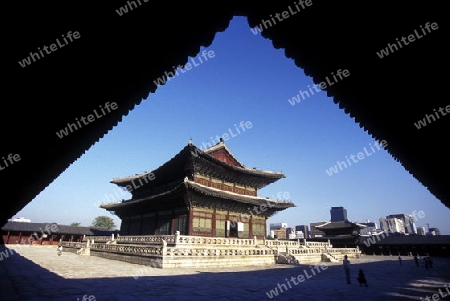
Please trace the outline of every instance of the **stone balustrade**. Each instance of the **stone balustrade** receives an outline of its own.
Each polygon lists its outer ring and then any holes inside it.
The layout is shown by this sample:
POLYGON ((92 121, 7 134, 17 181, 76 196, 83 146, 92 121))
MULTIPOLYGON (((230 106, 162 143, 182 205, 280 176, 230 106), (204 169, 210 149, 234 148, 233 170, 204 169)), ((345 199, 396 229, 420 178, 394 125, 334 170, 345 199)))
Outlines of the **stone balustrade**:
POLYGON ((119 236, 116 240, 118 244, 156 244, 160 245, 161 244, 166 240, 167 244, 174 245, 175 243, 175 235, 140 235, 132 236, 126 235, 128 236, 119 236))
POLYGON ((76 242, 62 241, 61 244, 63 248, 69 248, 80 249, 85 247, 86 245, 86 243, 82 242, 76 242))
POLYGON ((321 254, 327 251, 325 249, 317 248, 305 248, 303 249, 290 249, 289 248, 288 253, 294 255, 311 254, 321 254))
POLYGON ((311 242, 303 240, 265 240, 265 245, 269 247, 297 247, 318 248, 332 248, 332 245, 328 242, 311 242))
POLYGON ((271 247, 286 247, 284 246, 293 247, 298 247, 302 244, 297 241, 285 240, 266 240, 265 243, 266 246, 271 247))
POLYGON ((189 236, 185 235, 176 235, 177 239, 176 242, 176 246, 191 245, 224 245, 231 246, 229 245, 236 246, 255 246, 256 244, 255 239, 228 238, 214 237, 189 236))
POLYGON ((357 248, 334 248, 332 249, 327 249, 327 252, 332 254, 333 253, 340 253, 344 254, 351 253, 360 253, 360 250, 357 248))
POLYGON ((238 246, 255 246, 256 244, 255 239, 228 238, 214 237, 191 236, 185 235, 139 235, 137 236, 119 236, 116 241, 119 244, 155 244, 159 245, 166 241, 167 245, 176 246, 201 245, 209 245, 213 246, 217 245, 238 246))
POLYGON ((96 242, 107 242, 113 240, 113 237, 111 236, 85 236, 83 239, 83 241, 87 241, 88 240, 96 242))
POLYGON ((308 241, 304 243, 306 247, 311 248, 332 248, 332 245, 328 242, 308 242, 308 241))
POLYGON ((95 243, 90 245, 91 251, 99 251, 119 253, 126 254, 130 254, 142 256, 156 255, 161 256, 163 253, 163 248, 159 246, 143 246, 135 245, 117 244, 113 244, 95 243))
POLYGON ((167 248, 164 253, 164 256, 168 256, 172 257, 177 256, 206 256, 219 257, 246 256, 252 256, 269 255, 274 256, 276 255, 276 251, 269 249, 243 249, 239 248, 231 249, 227 248, 222 249, 218 248, 167 248))
POLYGON ((361 251, 357 248, 337 248, 335 249, 327 249, 326 252, 334 256, 339 255, 347 255, 351 257, 359 257, 361 253, 361 251))

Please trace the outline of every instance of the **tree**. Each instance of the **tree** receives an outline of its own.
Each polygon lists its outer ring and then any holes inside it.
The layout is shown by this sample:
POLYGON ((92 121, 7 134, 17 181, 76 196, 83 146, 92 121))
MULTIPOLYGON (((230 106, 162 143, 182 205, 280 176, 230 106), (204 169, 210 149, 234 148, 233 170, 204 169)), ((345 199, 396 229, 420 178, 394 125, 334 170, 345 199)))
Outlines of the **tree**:
POLYGON ((75 227, 81 226, 80 225, 80 223, 78 222, 74 222, 69 225, 75 227))
POLYGON ((107 228, 108 230, 112 230, 116 228, 116 226, 112 218, 111 218, 107 216, 97 216, 92 223, 91 227, 102 228, 107 228))

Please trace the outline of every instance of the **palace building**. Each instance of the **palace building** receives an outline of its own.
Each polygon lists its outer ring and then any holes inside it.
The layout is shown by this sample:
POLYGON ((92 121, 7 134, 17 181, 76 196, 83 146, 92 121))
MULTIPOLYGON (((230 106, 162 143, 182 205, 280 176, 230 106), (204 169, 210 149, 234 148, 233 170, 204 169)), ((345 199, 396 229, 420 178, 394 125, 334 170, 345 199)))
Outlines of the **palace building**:
POLYGON ((205 150, 201 150, 190 141, 177 155, 153 171, 122 178, 113 178, 111 182, 129 191, 132 195, 131 199, 113 203, 102 204, 100 207, 113 213, 121 218, 120 235, 173 235, 177 233, 181 235, 204 236, 208 237, 265 238, 267 234, 266 225, 267 219, 279 211, 296 206, 290 201, 272 199, 258 196, 258 190, 285 177, 283 173, 246 167, 238 161, 222 140, 218 143, 205 150))

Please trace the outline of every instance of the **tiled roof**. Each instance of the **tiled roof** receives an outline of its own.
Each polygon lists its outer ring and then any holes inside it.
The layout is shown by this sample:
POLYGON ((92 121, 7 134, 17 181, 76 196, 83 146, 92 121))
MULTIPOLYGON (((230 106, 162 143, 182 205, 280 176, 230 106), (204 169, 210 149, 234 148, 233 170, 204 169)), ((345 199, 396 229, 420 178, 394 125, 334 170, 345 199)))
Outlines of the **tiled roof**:
POLYGON ((145 203, 162 199, 181 190, 192 190, 207 195, 229 200, 237 201, 238 202, 256 205, 267 205, 280 210, 296 206, 292 201, 286 201, 278 200, 255 196, 243 195, 214 188, 205 186, 186 179, 178 185, 162 193, 139 199, 132 199, 121 202, 103 204, 99 207, 109 210, 113 210, 116 208, 124 207, 132 204, 145 203))
POLYGON ((370 242, 369 245, 377 244, 388 245, 419 245, 423 244, 432 245, 448 245, 450 248, 450 235, 432 235, 428 236, 422 235, 400 235, 392 234, 388 235, 384 234, 380 234, 382 235, 374 236, 361 239, 361 243, 368 242, 370 242))
POLYGON ((98 228, 81 226, 77 226, 61 225, 54 223, 45 223, 25 222, 21 222, 9 221, 1 228, 3 232, 4 231, 13 231, 47 233, 51 232, 51 230, 58 229, 54 233, 62 234, 85 235, 109 235, 115 232, 110 230, 98 228))
POLYGON ((361 228, 365 228, 368 226, 357 223, 355 223, 348 221, 341 221, 337 222, 325 222, 324 224, 315 226, 318 229, 322 230, 333 229, 350 228, 354 228, 356 227, 361 228))
MULTIPOLYGON (((183 164, 189 160, 193 160, 195 157, 199 156, 217 165, 239 173, 242 173, 251 176, 272 179, 278 179, 285 178, 285 175, 281 172, 272 171, 248 168, 241 164, 244 167, 234 166, 230 165, 216 158, 212 157, 209 153, 221 147, 226 147, 223 142, 204 151, 190 143, 182 149, 179 153, 159 167, 152 171, 125 177, 111 179, 111 183, 117 184, 122 186, 126 185, 132 181, 141 178, 148 177, 152 172, 156 175, 161 171, 167 172, 174 165, 178 166, 183 164)), ((230 155, 234 157, 230 151, 230 155)))

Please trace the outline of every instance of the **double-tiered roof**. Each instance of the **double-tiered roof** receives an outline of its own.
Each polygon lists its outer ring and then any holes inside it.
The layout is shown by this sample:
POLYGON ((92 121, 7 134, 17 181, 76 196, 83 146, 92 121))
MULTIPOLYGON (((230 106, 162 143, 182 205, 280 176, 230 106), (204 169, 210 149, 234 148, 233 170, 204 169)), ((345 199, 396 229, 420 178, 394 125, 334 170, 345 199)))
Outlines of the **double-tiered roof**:
MULTIPOLYGON (((278 211, 296 206, 291 202, 266 198, 256 196, 258 190, 286 176, 281 172, 269 171, 246 167, 238 161, 225 144, 222 139, 219 143, 207 149, 202 150, 194 145, 191 141, 174 157, 153 171, 126 177, 112 179, 110 182, 125 188, 132 194, 132 198, 118 203, 110 203, 101 205, 102 208, 112 211, 120 211, 128 208, 140 206, 161 210, 178 204, 168 204, 167 200, 170 199, 174 202, 180 202, 180 205, 191 207, 197 205, 192 203, 192 199, 178 198, 188 192, 223 200, 223 206, 233 207, 234 205, 257 206, 265 205, 268 209, 264 215, 269 216, 278 211), (196 175, 201 175, 205 177, 209 177, 251 189, 255 192, 253 196, 224 190, 201 184, 195 180, 196 175)), ((215 207, 219 206, 216 201, 215 207)))

